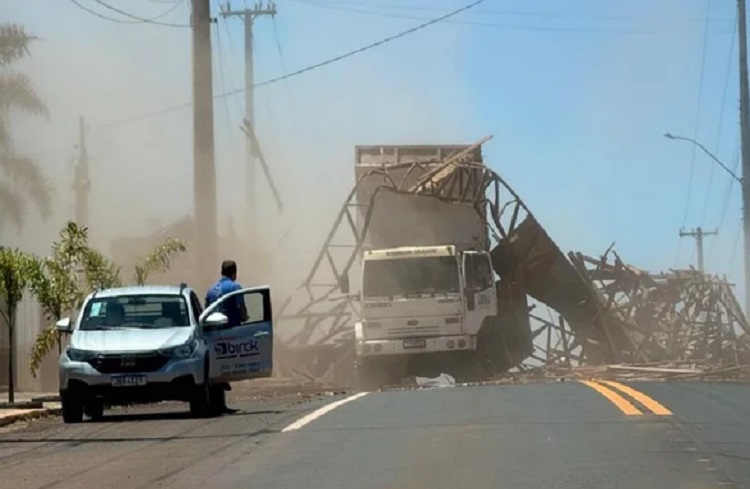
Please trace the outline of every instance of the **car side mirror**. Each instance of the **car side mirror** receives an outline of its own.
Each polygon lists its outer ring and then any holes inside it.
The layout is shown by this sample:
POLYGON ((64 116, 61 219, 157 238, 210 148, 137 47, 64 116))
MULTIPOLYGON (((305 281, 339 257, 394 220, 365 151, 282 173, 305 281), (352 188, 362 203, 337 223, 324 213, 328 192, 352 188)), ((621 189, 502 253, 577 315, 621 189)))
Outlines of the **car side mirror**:
POLYGON ((223 327, 228 324, 228 317, 222 313, 218 312, 213 312, 204 319, 203 324, 204 329, 215 329, 223 327))
POLYGON ((67 333, 71 331, 71 320, 68 316, 59 320, 55 323, 55 328, 58 332, 63 333, 67 333))
POLYGON ((350 290, 350 286, 349 279, 348 275, 341 275, 338 277, 339 287, 340 289, 343 294, 349 294, 350 290))

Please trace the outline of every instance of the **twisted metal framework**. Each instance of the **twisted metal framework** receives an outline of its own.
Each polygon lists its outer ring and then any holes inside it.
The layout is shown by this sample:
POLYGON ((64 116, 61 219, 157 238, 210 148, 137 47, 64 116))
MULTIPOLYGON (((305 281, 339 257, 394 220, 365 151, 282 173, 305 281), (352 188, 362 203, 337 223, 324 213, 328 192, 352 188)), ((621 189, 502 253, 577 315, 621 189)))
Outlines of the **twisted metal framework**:
POLYGON ((608 313, 609 322, 619 324, 625 340, 611 343, 611 348, 617 351, 619 361, 634 363, 667 361, 676 362, 698 362, 714 364, 750 364, 750 326, 738 303, 731 286, 725 278, 702 273, 696 270, 673 270, 667 273, 651 274, 625 264, 611 248, 598 260, 579 253, 571 253, 569 257, 579 271, 585 275, 601 299, 602 308, 608 313), (610 251, 614 257, 612 264, 607 260, 610 251))
POLYGON ((282 375, 295 375, 332 384, 348 377, 354 355, 354 323, 360 315, 356 296, 341 292, 363 251, 372 246, 371 226, 378 196, 387 194, 388 199, 414 198, 422 202, 431 199, 473 210, 486 228, 485 245, 495 244, 491 252, 493 267, 500 278, 498 283, 500 314, 504 331, 500 340, 505 369, 515 365, 524 370, 527 357, 549 366, 699 359, 729 363, 750 363, 750 330, 727 281, 693 271, 675 271, 654 276, 624 264, 610 248, 599 260, 577 253, 563 254, 510 186, 481 161, 481 146, 489 137, 469 146, 456 147, 452 155, 403 162, 398 160, 359 168, 357 181, 339 212, 313 267, 295 294, 284 303, 279 319, 298 326, 295 334, 276 343, 279 350, 277 371, 282 375), (557 321, 540 317, 527 307, 527 294, 560 314, 557 321), (535 320, 538 327, 532 330, 528 318, 535 320), (610 252, 616 257, 613 264, 607 262, 610 252))
MULTIPOLYGON (((511 241, 516 234, 519 224, 533 218, 524 203, 506 182, 481 162, 481 146, 491 138, 487 137, 469 146, 457 147, 454 153, 443 159, 435 158, 420 161, 390 162, 363 170, 340 210, 310 271, 296 293, 289 297, 282 307, 279 319, 289 324, 297 323, 298 332, 280 342, 280 356, 290 361, 280 361, 280 371, 319 380, 331 378, 337 369, 346 369, 353 354, 353 325, 360 312, 356 301, 358 296, 341 293, 342 278, 355 273, 354 266, 362 252, 369 248, 368 235, 378 197, 388 192, 389 198, 404 196, 436 200, 474 209, 488 232, 484 243, 511 241), (370 197, 364 204, 361 200, 363 196, 370 197)), ((501 302, 522 301, 525 313, 525 293, 520 282, 514 279, 517 267, 505 266, 500 275, 505 281, 502 287, 501 302)), ((530 248, 516 259, 529 259, 530 248)))

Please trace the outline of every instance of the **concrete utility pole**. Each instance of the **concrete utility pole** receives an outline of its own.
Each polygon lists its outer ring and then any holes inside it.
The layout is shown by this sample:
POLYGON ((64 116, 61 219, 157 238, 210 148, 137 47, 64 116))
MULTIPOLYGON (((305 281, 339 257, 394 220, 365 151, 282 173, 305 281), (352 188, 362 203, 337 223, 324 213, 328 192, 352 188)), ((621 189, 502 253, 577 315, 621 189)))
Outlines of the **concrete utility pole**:
POLYGON ((705 236, 713 235, 717 235, 719 231, 715 231, 707 232, 703 231, 701 227, 691 231, 686 232, 680 229, 680 237, 693 237, 696 239, 698 262, 698 270, 702 273, 704 270, 704 253, 703 240, 705 236))
POLYGON ((746 15, 746 7, 745 0, 738 0, 739 59, 740 91, 740 112, 742 172, 742 180, 741 184, 743 201, 744 267, 745 301, 745 314, 750 316, 750 106, 748 90, 748 77, 746 15))
POLYGON ((90 185, 88 159, 85 134, 85 120, 82 115, 79 120, 79 138, 78 149, 79 155, 74 171, 74 176, 73 189, 75 200, 74 218, 77 225, 82 226, 89 226, 89 203, 88 199, 90 191, 90 185))
MULTIPOLYGON (((256 133, 254 114, 254 64, 253 41, 253 23, 256 18, 262 16, 275 16, 277 12, 275 2, 269 1, 265 5, 261 2, 256 3, 253 8, 237 10, 232 10, 231 5, 227 3, 221 14, 224 18, 231 17, 242 17, 244 21, 245 49, 245 118, 249 123, 252 129, 256 133)), ((250 243, 255 238, 257 210, 255 196, 256 192, 255 177, 257 150, 252 139, 248 138, 246 144, 246 200, 247 210, 245 218, 249 235, 250 243)))
POLYGON ((196 286, 207 287, 213 277, 218 273, 217 256, 217 213, 216 176, 214 156, 214 133, 212 72, 210 0, 192 0, 193 93, 194 166, 194 228, 197 280, 196 286))

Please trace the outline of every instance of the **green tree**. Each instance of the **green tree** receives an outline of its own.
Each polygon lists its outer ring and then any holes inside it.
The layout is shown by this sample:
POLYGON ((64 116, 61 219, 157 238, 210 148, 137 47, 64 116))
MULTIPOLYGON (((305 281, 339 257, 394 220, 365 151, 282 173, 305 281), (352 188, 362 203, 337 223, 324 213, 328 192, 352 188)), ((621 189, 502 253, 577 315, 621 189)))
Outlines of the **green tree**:
POLYGON ((45 221, 51 214, 52 187, 36 162, 31 158, 22 156, 15 150, 10 130, 9 116, 12 111, 20 111, 35 115, 48 116, 48 111, 26 75, 9 70, 8 66, 29 54, 29 46, 34 38, 26 33, 22 27, 14 24, 0 24, 0 223, 6 220, 12 221, 19 230, 22 226, 26 200, 29 196, 39 209, 45 221))
POLYGON ((12 249, 5 247, 0 247, 0 313, 7 326, 9 344, 8 367, 8 382, 9 402, 13 403, 15 399, 15 325, 17 307, 28 287, 29 270, 33 268, 36 258, 17 249, 12 249))
MULTIPOLYGON (((31 289, 41 304, 47 319, 51 323, 37 338, 31 352, 31 373, 35 375, 46 355, 56 346, 60 349, 61 343, 54 324, 58 320, 73 313, 87 295, 94 290, 122 286, 121 269, 89 244, 88 229, 73 222, 68 222, 53 245, 51 256, 43 260, 38 260, 30 269, 31 289)), ((156 247, 135 266, 134 280, 137 285, 143 285, 151 273, 167 271, 175 254, 185 251, 185 247, 179 240, 168 238, 156 247)))
POLYGON ((164 273, 170 268, 172 258, 177 254, 185 251, 186 249, 183 243, 176 239, 170 238, 166 238, 164 242, 156 247, 139 263, 134 266, 134 280, 137 285, 144 285, 148 277, 152 273, 164 273))

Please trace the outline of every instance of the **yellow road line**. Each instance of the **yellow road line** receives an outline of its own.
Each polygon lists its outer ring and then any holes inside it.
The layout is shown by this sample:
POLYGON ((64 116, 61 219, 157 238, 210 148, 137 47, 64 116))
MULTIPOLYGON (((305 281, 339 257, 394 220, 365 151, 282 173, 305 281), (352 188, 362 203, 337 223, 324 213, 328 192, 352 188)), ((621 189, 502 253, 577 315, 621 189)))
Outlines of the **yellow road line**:
POLYGON ((664 406, 649 396, 633 388, 618 382, 612 381, 602 381, 600 382, 614 388, 636 400, 657 415, 672 415, 672 412, 664 406))
POLYGON ((611 402, 625 414, 630 416, 633 415, 640 415, 644 414, 629 401, 614 391, 598 383, 590 381, 580 381, 584 384, 595 390, 611 402))

